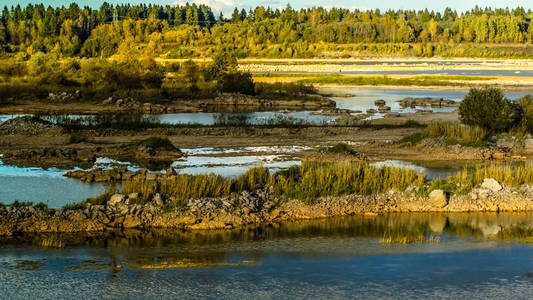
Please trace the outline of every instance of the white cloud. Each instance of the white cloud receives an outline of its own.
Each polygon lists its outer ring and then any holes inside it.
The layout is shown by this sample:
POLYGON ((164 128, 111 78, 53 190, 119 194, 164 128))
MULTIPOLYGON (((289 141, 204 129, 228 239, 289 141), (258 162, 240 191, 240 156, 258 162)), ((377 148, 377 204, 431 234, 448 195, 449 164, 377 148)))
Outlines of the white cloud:
POLYGON ((198 5, 202 4, 211 7, 212 10, 217 13, 222 12, 227 18, 232 13, 235 7, 240 8, 250 8, 247 6, 240 2, 233 0, 179 0, 175 2, 174 1, 173 5, 179 5, 181 6, 187 3, 194 3, 198 5))

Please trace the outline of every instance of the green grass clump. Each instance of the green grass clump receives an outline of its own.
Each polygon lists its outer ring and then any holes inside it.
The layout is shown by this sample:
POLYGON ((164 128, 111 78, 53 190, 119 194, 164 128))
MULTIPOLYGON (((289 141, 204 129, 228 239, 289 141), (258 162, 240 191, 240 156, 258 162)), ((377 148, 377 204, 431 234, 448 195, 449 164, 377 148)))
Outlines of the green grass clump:
POLYGON ((427 133, 425 131, 423 132, 417 132, 403 137, 400 141, 402 143, 410 143, 413 145, 420 143, 420 142, 428 137, 427 133))
POLYGON ((402 138, 400 142, 408 142, 412 144, 418 144, 423 140, 429 138, 438 138, 443 137, 447 145, 452 145, 459 144, 463 146, 478 147, 486 146, 486 140, 489 133, 484 129, 480 127, 461 124, 457 122, 434 122, 427 126, 425 130, 421 132, 417 132, 402 138))
POLYGON ((149 148, 156 149, 162 149, 171 150, 175 149, 174 145, 172 143, 168 138, 164 137, 150 137, 148 138, 143 140, 138 143, 141 145, 149 148))
POLYGON ((133 193, 139 193, 140 197, 135 201, 141 204, 148 201, 157 193, 161 194, 167 199, 174 199, 176 205, 183 204, 183 201, 190 199, 196 199, 204 197, 221 197, 230 195, 232 184, 232 180, 219 175, 209 174, 207 175, 178 175, 171 178, 166 178, 155 180, 136 180, 124 182, 122 186, 122 193, 126 194, 133 193))
POLYGON ((333 146, 328 147, 320 149, 320 152, 325 153, 345 154, 351 154, 355 152, 350 145, 349 145, 345 143, 338 143, 333 146))
POLYGON ((286 198, 303 200, 305 202, 310 203, 314 198, 325 196, 337 196, 347 194, 361 194, 365 195, 382 193, 391 189, 405 190, 409 186, 418 182, 418 175, 412 170, 390 167, 379 168, 363 163, 356 163, 348 161, 335 162, 313 161, 304 161, 298 169, 295 167, 285 172, 278 173, 275 179, 273 187, 276 195, 286 198))
POLYGON ((485 178, 492 178, 505 185, 511 187, 518 187, 525 184, 529 184, 533 183, 533 162, 525 162, 516 164, 510 163, 496 164, 496 163, 488 165, 477 166, 472 169, 464 169, 455 176, 451 178, 454 181, 464 189, 468 190, 482 183, 485 178))

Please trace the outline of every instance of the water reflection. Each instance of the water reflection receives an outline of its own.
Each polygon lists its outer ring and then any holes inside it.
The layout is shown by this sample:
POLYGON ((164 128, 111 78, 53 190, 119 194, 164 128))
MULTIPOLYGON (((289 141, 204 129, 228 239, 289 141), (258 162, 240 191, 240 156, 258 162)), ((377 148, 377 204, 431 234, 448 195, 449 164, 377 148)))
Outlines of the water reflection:
POLYGON ((33 234, 1 238, 0 243, 0 284, 5 296, 14 297, 37 296, 44 298, 77 297, 94 298, 144 298, 156 295, 161 298, 283 298, 346 298, 357 294, 364 298, 410 298, 415 297, 430 298, 448 296, 455 298, 489 297, 496 294, 506 298, 521 298, 531 294, 532 284, 525 272, 533 270, 531 246, 511 242, 515 237, 506 237, 503 232, 517 232, 516 228, 533 228, 532 214, 479 214, 408 214, 368 217, 360 216, 251 227, 228 231, 193 231, 160 230, 51 235, 33 234), (394 234, 400 236, 418 235, 439 236, 440 242, 384 243, 382 237, 394 234), (65 242, 62 248, 42 247, 42 240, 55 239, 65 242))

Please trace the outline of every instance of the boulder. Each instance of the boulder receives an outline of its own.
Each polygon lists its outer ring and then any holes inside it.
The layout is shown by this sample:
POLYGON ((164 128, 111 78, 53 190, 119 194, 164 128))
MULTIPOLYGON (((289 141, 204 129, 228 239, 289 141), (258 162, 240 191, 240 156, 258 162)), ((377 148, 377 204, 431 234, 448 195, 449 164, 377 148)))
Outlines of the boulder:
POLYGON ((504 160, 506 157, 505 153, 501 152, 496 152, 492 154, 492 159, 499 160, 504 160))
POLYGON ((107 203, 110 206, 115 206, 121 203, 125 202, 126 198, 126 196, 122 194, 115 194, 111 196, 107 203))
POLYGON ((386 101, 381 99, 379 100, 377 100, 374 102, 375 106, 381 107, 379 106, 384 106, 386 105, 386 101))
POLYGON ((448 203, 449 198, 449 194, 446 191, 438 189, 433 191, 429 194, 429 204, 438 208, 442 208, 446 206, 448 203))
POLYGON ((378 109, 379 112, 382 113, 388 112, 391 111, 391 107, 387 106, 380 106, 378 109))
POLYGON ((133 200, 135 200, 139 198, 139 193, 131 193, 128 195, 128 199, 133 200))
POLYGON ((161 207, 162 206, 164 205, 164 201, 162 197, 159 193, 157 193, 153 196, 152 200, 156 205, 161 207))
POLYGON ((501 190, 502 190, 503 187, 495 179, 489 178, 485 178, 482 184, 481 185, 482 188, 489 190, 493 192, 497 192, 501 190))
POLYGON ((82 149, 77 151, 77 157, 79 160, 86 161, 90 161, 94 160, 94 154, 88 149, 82 149))

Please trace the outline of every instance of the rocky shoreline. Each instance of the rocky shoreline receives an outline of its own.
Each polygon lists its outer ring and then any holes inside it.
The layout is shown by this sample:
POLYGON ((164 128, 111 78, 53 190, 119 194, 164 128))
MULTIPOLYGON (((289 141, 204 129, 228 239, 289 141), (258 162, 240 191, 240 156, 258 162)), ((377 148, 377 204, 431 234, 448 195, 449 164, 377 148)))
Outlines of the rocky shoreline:
POLYGON ((171 207, 168 200, 157 194, 145 205, 135 204, 138 194, 123 195, 115 194, 103 205, 87 204, 79 207, 56 209, 20 205, 0 207, 0 235, 9 236, 26 233, 47 233, 101 232, 112 230, 161 228, 189 230, 230 229, 244 226, 286 222, 307 219, 313 219, 346 216, 359 214, 372 215, 390 213, 425 212, 522 212, 533 211, 533 186, 525 185, 519 188, 507 188, 493 179, 486 179, 482 184, 465 195, 450 195, 441 190, 435 190, 427 196, 417 196, 412 187, 402 192, 392 190, 386 193, 377 195, 350 195, 318 198, 310 205, 297 200, 281 201, 267 191, 260 191, 252 193, 244 192, 238 195, 222 198, 191 199, 179 207, 171 207))

